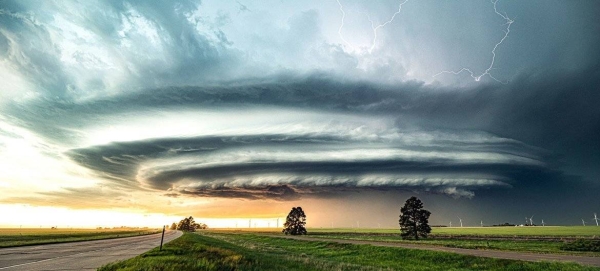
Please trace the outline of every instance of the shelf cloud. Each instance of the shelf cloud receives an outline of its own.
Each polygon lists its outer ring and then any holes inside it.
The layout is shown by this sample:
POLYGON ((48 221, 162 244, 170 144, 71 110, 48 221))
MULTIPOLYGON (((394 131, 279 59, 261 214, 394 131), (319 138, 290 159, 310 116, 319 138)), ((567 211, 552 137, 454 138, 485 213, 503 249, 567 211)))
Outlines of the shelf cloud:
MULTIPOLYGON (((347 3, 344 29, 340 30, 339 7, 336 2, 245 3, 243 13, 235 2, 208 1, 100 1, 81 3, 49 1, 4 1, 0 8, 0 189, 7 190, 0 197, 2 203, 56 204, 66 206, 120 207, 133 206, 145 210, 189 200, 210 205, 210 201, 279 202, 342 200, 364 195, 375 202, 377 194, 413 193, 479 203, 489 201, 518 209, 522 202, 530 210, 542 208, 528 201, 527 193, 556 196, 568 190, 567 205, 592 199, 588 192, 598 188, 600 155, 600 69, 598 4, 592 1, 554 3, 497 1, 498 8, 516 18, 504 43, 495 52, 494 76, 507 84, 483 78, 475 83, 469 75, 435 74, 465 66, 485 70, 492 46, 502 37, 502 22, 488 3, 473 3, 472 10, 483 16, 467 16, 459 23, 455 15, 465 11, 462 3, 410 2, 403 6, 403 13, 377 32, 377 40, 361 14, 367 13, 374 22, 385 22, 393 2, 347 3)), ((551 196, 538 200, 552 202, 551 196)))

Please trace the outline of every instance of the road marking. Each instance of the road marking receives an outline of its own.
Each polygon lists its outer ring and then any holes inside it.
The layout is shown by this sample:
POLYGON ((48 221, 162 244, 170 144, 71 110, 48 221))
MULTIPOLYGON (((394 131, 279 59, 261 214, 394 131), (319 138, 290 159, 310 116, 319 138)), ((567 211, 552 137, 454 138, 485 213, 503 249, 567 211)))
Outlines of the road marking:
MULTIPOLYGON (((83 252, 78 253, 74 254, 65 255, 47 259, 30 262, 4 267, 0 267, 0 270, 18 267, 32 264, 44 262, 58 259, 68 257, 79 255, 87 253, 95 252, 104 250, 109 249, 135 244, 135 242, 133 243, 120 245, 108 247, 100 249, 83 252)), ((139 243, 151 241, 156 241, 154 240, 143 240, 139 241, 136 241, 139 243)))

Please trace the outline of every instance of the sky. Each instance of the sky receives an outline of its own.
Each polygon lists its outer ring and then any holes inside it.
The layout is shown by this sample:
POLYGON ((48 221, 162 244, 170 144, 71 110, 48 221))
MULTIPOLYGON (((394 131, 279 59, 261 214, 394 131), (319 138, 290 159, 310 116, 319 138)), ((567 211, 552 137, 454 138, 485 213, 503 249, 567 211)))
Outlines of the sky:
POLYGON ((310 227, 397 227, 399 208, 411 196, 421 197, 434 225, 458 224, 459 218, 467 225, 518 224, 531 215, 535 224, 573 225, 592 221, 594 212, 600 212, 600 30, 598 1, 499 0, 489 1, 382 0, 154 1, 4 1, 0 1, 0 211, 0 226, 151 226, 169 223, 190 215, 212 227, 273 226, 295 206, 303 206, 310 227))

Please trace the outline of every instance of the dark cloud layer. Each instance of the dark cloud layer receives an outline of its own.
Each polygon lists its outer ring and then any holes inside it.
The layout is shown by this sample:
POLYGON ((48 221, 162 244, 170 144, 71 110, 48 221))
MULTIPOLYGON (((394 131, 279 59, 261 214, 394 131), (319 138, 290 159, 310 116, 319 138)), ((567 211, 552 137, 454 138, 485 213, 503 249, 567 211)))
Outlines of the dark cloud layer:
POLYGON ((29 121, 44 119, 55 122, 65 117, 81 122, 85 121, 78 116, 144 111, 155 108, 187 108, 268 105, 371 114, 388 114, 398 118, 399 122, 420 121, 434 127, 446 126, 451 129, 477 129, 527 142, 535 141, 537 145, 555 147, 584 141, 591 145, 591 150, 598 150, 598 142, 591 138, 600 128, 599 122, 600 114, 595 103, 599 98, 600 68, 596 66, 577 72, 553 72, 546 75, 523 75, 508 85, 484 86, 457 91, 451 88, 423 86, 419 84, 407 84, 396 86, 383 86, 366 83, 342 82, 322 76, 316 76, 303 79, 291 78, 285 79, 290 83, 268 82, 282 80, 278 78, 266 82, 234 83, 228 86, 169 88, 116 97, 110 100, 96 100, 88 104, 57 103, 52 102, 26 108, 15 105, 13 113, 29 121))
MULTIPOLYGON (((597 191, 600 178, 600 52, 599 24, 595 17, 600 6, 593 2, 541 4, 501 2, 501 9, 516 19, 511 34, 499 49, 493 72, 510 78, 507 84, 483 81, 453 84, 428 78, 440 71, 426 63, 439 62, 440 67, 489 63, 489 47, 471 49, 473 44, 496 42, 496 32, 490 35, 486 19, 476 28, 465 25, 471 18, 450 23, 457 31, 422 32, 419 27, 443 24, 417 8, 438 8, 439 3, 423 1, 412 7, 416 12, 399 17, 400 28, 391 25, 381 32, 373 54, 351 50, 326 34, 333 20, 337 32, 339 22, 329 13, 313 8, 298 9, 286 18, 262 9, 258 3, 242 13, 220 5, 214 10, 198 1, 102 1, 81 5, 68 2, 3 1, 0 5, 0 70, 6 72, 0 103, 0 155, 18 140, 26 141, 43 156, 75 162, 114 190, 152 192, 172 198, 191 197, 286 201, 307 198, 324 199, 377 191, 411 191, 471 198, 476 194, 496 204, 512 197, 521 199, 505 205, 515 209, 532 198, 546 203, 562 195, 573 205, 596 198, 589 191, 597 191), (428 74, 420 80, 405 79, 408 74, 428 74), (413 17, 426 18, 427 24, 414 25, 413 17), (573 23, 560 19, 576 14, 573 23), (240 20, 252 26, 240 29, 240 20), (461 38, 472 32, 476 34, 470 39, 461 38), (443 42, 424 44, 425 39, 443 42)), ((76 188, 40 193, 58 201, 70 197, 81 200, 86 195, 110 196, 110 192, 76 188)), ((488 4, 479 6, 493 16, 488 4)))
MULTIPOLYGON (((281 135, 266 135, 262 136, 218 137, 180 138, 163 139, 129 142, 117 142, 109 145, 92 147, 81 149, 75 149, 68 152, 71 159, 84 166, 94 170, 99 174, 121 183, 137 186, 135 179, 139 165, 148 160, 156 158, 190 155, 201 155, 221 150, 251 145, 255 147, 272 147, 280 145, 286 145, 321 144, 341 142, 340 139, 315 137, 309 138, 292 137, 281 135)), ((162 184, 156 186, 164 189, 166 185, 162 184)))
POLYGON ((235 106, 252 106, 269 105, 368 114, 385 114, 397 117, 399 122, 418 122, 435 128, 462 129, 476 129, 527 142, 533 142, 538 146, 552 148, 584 142, 590 143, 580 151, 590 150, 590 154, 597 154, 599 143, 591 138, 600 130, 598 120, 600 116, 594 101, 599 99, 600 76, 598 67, 591 67, 583 71, 563 74, 557 72, 544 76, 538 75, 522 76, 507 86, 485 86, 457 91, 450 88, 434 88, 411 83, 398 86, 383 86, 366 83, 342 82, 321 76, 317 76, 304 79, 288 79, 289 83, 233 83, 229 86, 170 88, 116 97, 111 100, 97 100, 90 104, 48 103, 28 108, 15 106, 13 112, 26 120, 39 122, 44 119, 51 122, 69 118, 84 123, 84 116, 92 117, 99 114, 125 113, 138 111, 143 112, 157 108, 189 108, 235 106))
MULTIPOLYGON (((439 140, 435 147, 417 146, 396 146, 425 152, 436 151, 460 151, 479 152, 484 151, 533 159, 543 164, 531 167, 517 164, 487 164, 483 162, 462 164, 451 161, 404 161, 400 159, 344 162, 311 162, 301 161, 275 162, 261 161, 197 167, 191 166, 174 170, 164 169, 144 179, 151 188, 165 190, 182 180, 202 180, 209 182, 218 179, 267 174, 295 174, 300 176, 319 174, 328 176, 357 175, 371 173, 436 175, 453 174, 492 176, 512 184, 538 181, 537 185, 545 186, 543 178, 537 177, 552 172, 552 179, 560 179, 560 171, 548 171, 552 168, 576 169, 585 156, 586 163, 600 160, 596 135, 600 128, 600 111, 591 101, 600 100, 598 68, 591 68, 576 74, 555 74, 551 79, 544 76, 523 76, 508 85, 475 87, 459 91, 446 88, 436 88, 414 84, 390 86, 338 81, 320 75, 287 83, 252 82, 248 83, 235 82, 231 86, 174 88, 154 90, 153 95, 137 94, 87 105, 76 105, 67 110, 87 114, 106 111, 119 112, 155 107, 163 108, 230 107, 265 105, 306 109, 325 109, 335 112, 394 117, 400 129, 414 126, 432 130, 439 129, 454 131, 465 136, 469 130, 483 131, 513 140, 504 142, 477 143, 439 140)), ((347 138, 274 135, 259 136, 213 137, 186 139, 178 138, 150 141, 117 143, 70 151, 71 156, 82 165, 124 180, 134 180, 140 161, 161 157, 187 155, 201 155, 212 152, 243 147, 275 148, 293 145, 350 145, 360 143, 347 138)), ((243 188, 237 187, 234 194, 222 185, 214 190, 215 196, 242 195, 243 188)), ((197 195, 210 195, 211 188, 195 189, 197 195)), ((245 198, 257 197, 257 187, 250 187, 250 196, 241 196, 245 198)), ((268 185, 259 187, 268 195, 268 185)), ((586 179, 595 175, 580 176, 586 179)), ((592 169, 587 172, 599 174, 592 169)))

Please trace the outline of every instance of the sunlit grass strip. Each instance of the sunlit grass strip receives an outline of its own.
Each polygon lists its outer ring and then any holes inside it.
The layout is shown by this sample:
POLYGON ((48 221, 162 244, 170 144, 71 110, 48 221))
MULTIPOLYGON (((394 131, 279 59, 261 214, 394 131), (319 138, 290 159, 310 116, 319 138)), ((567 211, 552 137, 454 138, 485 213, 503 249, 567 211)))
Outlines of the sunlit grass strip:
POLYGON ((47 229, 0 229, 0 248, 5 247, 9 247, 46 244, 71 242, 84 241, 107 239, 137 236, 149 234, 158 233, 158 230, 147 230, 149 229, 137 230, 107 229, 106 230, 88 229, 63 229, 59 230, 47 229))
POLYGON ((252 251, 226 242, 192 233, 185 233, 184 235, 166 244, 161 251, 157 248, 141 255, 127 260, 106 265, 98 269, 99 271, 122 270, 161 270, 165 271, 200 270, 289 270, 290 265, 275 258, 265 257, 260 257, 252 251))
POLYGON ((100 271, 121 270, 311 270, 599 270, 595 268, 568 263, 530 262, 485 258, 441 252, 370 246, 293 240, 250 234, 218 233, 204 233, 198 234, 188 233, 166 245, 162 251, 155 249, 134 258, 102 267, 100 271))

